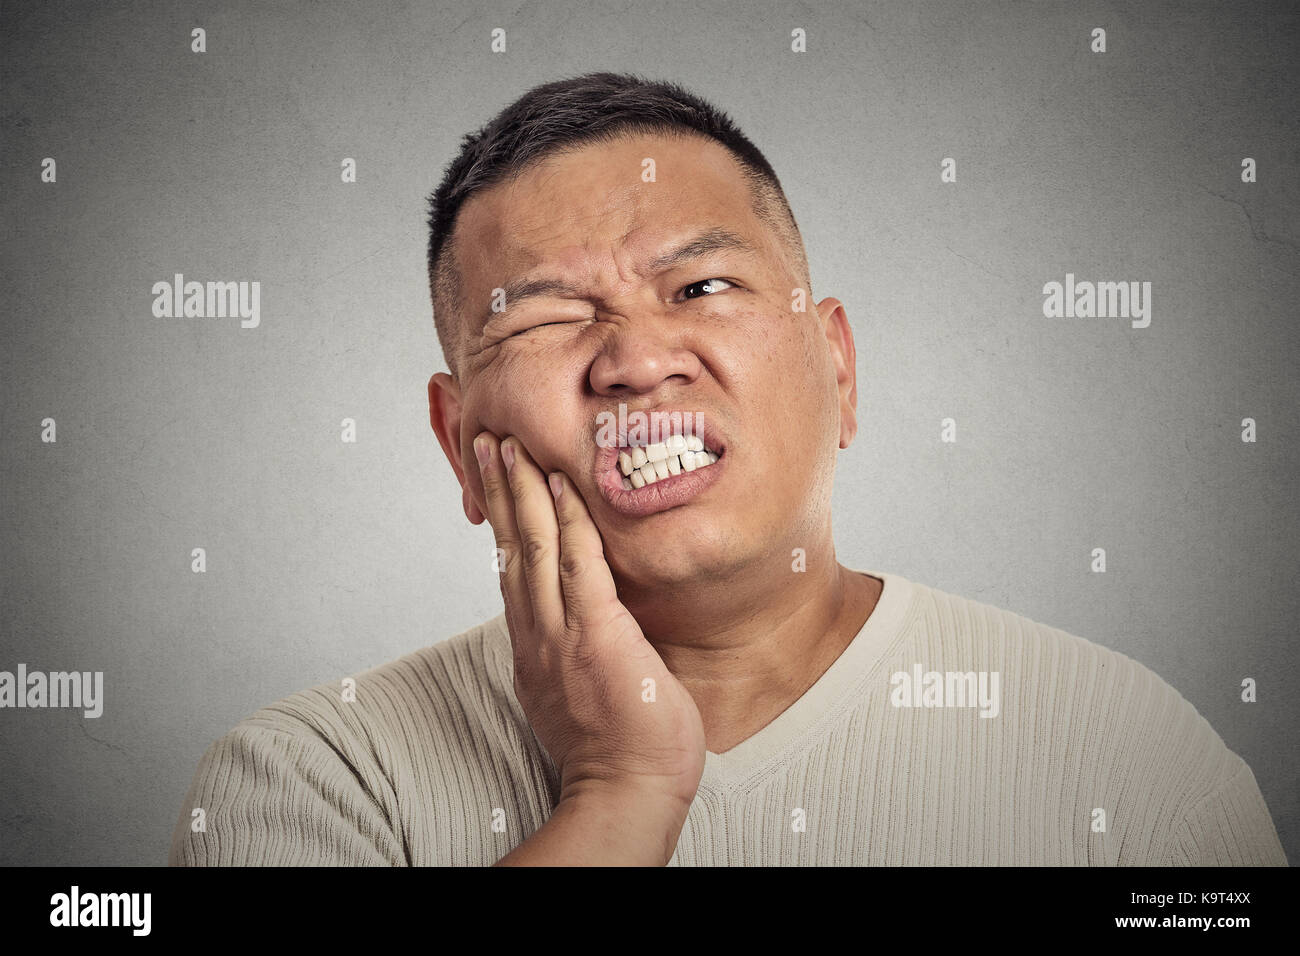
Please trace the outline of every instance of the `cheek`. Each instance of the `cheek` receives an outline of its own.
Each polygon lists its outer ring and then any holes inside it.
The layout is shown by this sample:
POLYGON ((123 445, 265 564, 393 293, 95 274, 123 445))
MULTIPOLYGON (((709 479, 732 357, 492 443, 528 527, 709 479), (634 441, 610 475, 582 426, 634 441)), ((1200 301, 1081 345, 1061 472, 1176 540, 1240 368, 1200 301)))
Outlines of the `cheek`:
POLYGON ((819 385, 825 374, 825 341, 817 333, 814 321, 809 315, 771 305, 768 309, 749 311, 731 317, 732 326, 738 330, 736 344, 740 375, 751 380, 762 379, 762 383, 769 392, 770 404, 784 407, 799 406, 806 415, 809 404, 821 402, 819 385))
POLYGON ((829 450, 838 445, 838 397, 825 339, 811 316, 790 312, 748 317, 742 376, 752 407, 759 409, 774 424, 764 442, 770 453, 769 460, 781 462, 780 474, 771 476, 774 482, 803 489, 818 482, 826 467, 829 450))
POLYGON ((745 338, 748 350, 756 357, 762 357, 767 364, 777 365, 792 371, 808 367, 810 354, 809 331, 813 324, 808 314, 793 311, 789 300, 765 299, 754 308, 743 310, 719 319, 735 326, 745 338))
POLYGON ((545 470, 571 471, 575 450, 580 445, 585 421, 583 410, 575 404, 574 388, 543 363, 537 364, 516 361, 502 364, 502 373, 484 377, 475 384, 473 399, 466 404, 462 438, 470 456, 466 461, 474 461, 472 442, 477 434, 486 429, 501 439, 512 436, 519 440, 537 465, 545 470))
POLYGON ((798 351, 796 324, 772 302, 764 302, 752 308, 733 307, 704 311, 697 320, 700 341, 716 356, 725 356, 724 365, 737 380, 765 379, 789 363, 792 350, 798 351))

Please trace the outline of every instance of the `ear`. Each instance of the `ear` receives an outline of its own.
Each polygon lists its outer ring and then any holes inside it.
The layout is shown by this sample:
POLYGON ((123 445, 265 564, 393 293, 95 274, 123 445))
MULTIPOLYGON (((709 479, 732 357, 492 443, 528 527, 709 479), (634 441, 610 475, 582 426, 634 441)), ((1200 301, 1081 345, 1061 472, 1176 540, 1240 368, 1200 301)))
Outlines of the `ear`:
POLYGON ((857 432, 856 403, 856 352, 852 333, 843 305, 839 300, 828 297, 816 305, 823 322, 826 338, 835 373, 839 397, 840 419, 840 432, 839 447, 843 449, 849 447, 857 432))
POLYGON ((464 466, 464 454, 460 444, 461 428, 461 407, 459 386, 449 374, 440 372, 432 376, 428 384, 428 395, 431 426, 462 487, 463 508, 468 519, 474 525, 481 524, 486 518, 475 502, 464 466))

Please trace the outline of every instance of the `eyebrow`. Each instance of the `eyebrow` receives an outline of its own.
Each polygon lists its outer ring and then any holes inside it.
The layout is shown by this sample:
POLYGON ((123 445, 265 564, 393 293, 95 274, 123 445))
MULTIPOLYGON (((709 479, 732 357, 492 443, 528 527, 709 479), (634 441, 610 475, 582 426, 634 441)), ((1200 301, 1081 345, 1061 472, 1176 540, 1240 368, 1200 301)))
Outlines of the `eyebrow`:
POLYGON ((750 242, 734 233, 722 228, 713 228, 650 262, 647 267, 648 271, 654 273, 662 271, 672 266, 718 251, 738 251, 756 255, 757 250, 750 242))
MULTIPOLYGON (((752 243, 735 233, 720 227, 714 227, 650 261, 645 268, 647 272, 654 274, 714 252, 735 251, 755 255, 759 252, 752 243)), ((562 280, 552 278, 530 279, 515 278, 508 281, 503 288, 506 308, 530 298, 553 296, 578 298, 583 294, 581 290, 562 280)), ((484 319, 484 328, 498 313, 494 313, 489 306, 484 319)))

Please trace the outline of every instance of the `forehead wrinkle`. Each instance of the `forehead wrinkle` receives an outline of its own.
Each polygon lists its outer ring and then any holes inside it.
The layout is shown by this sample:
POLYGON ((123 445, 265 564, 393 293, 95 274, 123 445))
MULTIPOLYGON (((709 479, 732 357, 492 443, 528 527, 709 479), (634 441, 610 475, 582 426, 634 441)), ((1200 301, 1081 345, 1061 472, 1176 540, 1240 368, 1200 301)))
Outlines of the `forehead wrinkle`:
MULTIPOLYGON (((581 270, 590 271, 594 234, 604 230, 583 228, 623 218, 624 226, 610 239, 607 253, 621 282, 644 279, 713 252, 735 251, 757 260, 764 256, 756 243, 721 225, 712 225, 671 249, 639 265, 636 234, 648 227, 647 212, 661 201, 654 193, 630 182, 588 197, 586 208, 567 209, 559 220, 546 215, 528 217, 531 221, 487 213, 507 261, 513 260, 524 267, 524 274, 513 276, 502 284, 506 309, 535 297, 591 298, 590 294, 564 276, 566 266, 578 267, 577 259, 585 260, 581 270), (581 250, 577 257, 569 254, 550 256, 550 264, 561 262, 557 273, 536 275, 538 270, 549 258, 538 252, 533 242, 562 238, 569 231, 589 232, 586 241, 568 251, 581 250)), ((562 172, 558 156, 541 162, 504 182, 490 205, 509 207, 520 190, 531 196, 547 193, 549 184, 562 172)), ((500 313, 492 311, 490 302, 480 317, 479 330, 484 331, 500 313)), ((757 220, 748 181, 741 186, 745 194, 744 212, 757 220)))
MULTIPOLYGON (((509 279, 503 288, 507 311, 513 305, 532 298, 553 297, 580 298, 584 295, 581 289, 558 278, 542 278, 530 279, 523 276, 509 279)), ((487 321, 490 322, 493 315, 500 314, 492 312, 489 306, 487 321)))
POLYGON ((721 227, 712 227, 673 249, 652 259, 643 269, 646 274, 656 274, 676 265, 719 251, 735 251, 753 255, 759 255, 759 249, 748 240, 728 229, 721 227))

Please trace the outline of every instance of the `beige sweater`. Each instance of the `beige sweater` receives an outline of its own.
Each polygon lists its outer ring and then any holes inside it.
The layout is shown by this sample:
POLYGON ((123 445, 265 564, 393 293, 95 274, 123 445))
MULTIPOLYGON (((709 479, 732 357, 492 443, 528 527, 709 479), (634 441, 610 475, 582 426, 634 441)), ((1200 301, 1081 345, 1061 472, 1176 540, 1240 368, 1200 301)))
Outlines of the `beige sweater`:
MULTIPOLYGON (((764 729, 722 755, 711 753, 671 863, 682 865, 1226 865, 1287 863, 1252 771, 1178 693, 1142 665, 1104 647, 1002 610, 881 572, 866 572, 885 581, 881 599, 855 640, 811 689, 764 729), (984 706, 926 706, 926 702, 980 703, 984 706)), ((499 859, 544 824, 557 797, 557 773, 529 727, 513 693, 509 636, 502 615, 475 628, 356 677, 355 702, 343 700, 343 682, 297 693, 246 718, 207 749, 177 823, 169 862, 184 865, 487 865, 499 859), (198 830, 194 809, 205 810, 198 830)))

